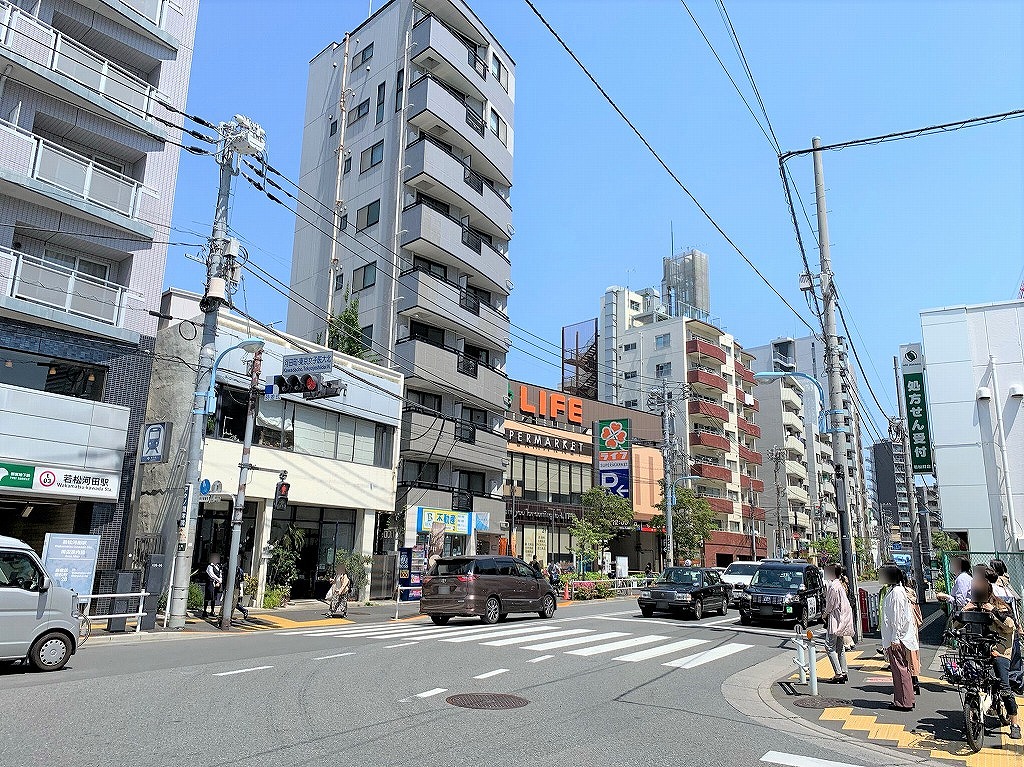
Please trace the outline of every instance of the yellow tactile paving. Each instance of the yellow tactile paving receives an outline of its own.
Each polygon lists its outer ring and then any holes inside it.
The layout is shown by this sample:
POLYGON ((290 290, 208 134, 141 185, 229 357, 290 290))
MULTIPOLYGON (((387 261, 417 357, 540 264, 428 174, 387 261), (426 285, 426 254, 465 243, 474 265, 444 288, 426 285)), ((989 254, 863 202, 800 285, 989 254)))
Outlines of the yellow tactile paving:
POLYGON ((271 626, 262 627, 257 625, 246 626, 250 630, 258 630, 270 628, 281 629, 328 626, 339 626, 353 623, 353 621, 346 619, 320 619, 308 621, 295 621, 275 615, 259 615, 258 620, 274 624, 271 626))

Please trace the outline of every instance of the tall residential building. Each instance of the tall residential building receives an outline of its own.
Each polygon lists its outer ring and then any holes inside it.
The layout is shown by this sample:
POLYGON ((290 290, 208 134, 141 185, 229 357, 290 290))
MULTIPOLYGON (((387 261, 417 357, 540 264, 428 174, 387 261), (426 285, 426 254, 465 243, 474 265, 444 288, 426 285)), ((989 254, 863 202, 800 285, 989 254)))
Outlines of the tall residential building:
POLYGON ((685 383, 691 387, 691 397, 676 408, 675 433, 688 452, 688 462, 676 469, 701 478, 690 483, 697 493, 706 498, 717 515, 718 529, 705 548, 705 561, 722 566, 733 560, 764 556, 766 549, 764 526, 765 513, 757 500, 765 485, 759 473, 763 458, 756 445, 762 431, 753 421, 760 404, 753 396, 754 379, 749 367, 754 359, 732 336, 705 320, 671 315, 655 287, 636 292, 622 287, 610 287, 602 297, 599 342, 599 399, 629 408, 646 408, 649 394, 661 391, 664 382, 677 396, 685 383))
POLYGON ((1018 300, 970 306, 962 305, 921 311, 921 319, 925 364, 926 398, 936 475, 941 482, 943 530, 961 537, 970 551, 1024 551, 1024 418, 1020 417, 1024 396, 1024 301, 1018 300))
MULTIPOLYGON (((871 533, 870 517, 871 509, 868 497, 864 450, 862 444, 860 398, 857 380, 846 349, 845 340, 840 338, 840 358, 842 365, 842 407, 849 412, 845 425, 851 430, 846 434, 831 435, 831 439, 840 441, 840 447, 845 448, 848 465, 848 476, 846 480, 846 494, 854 527, 853 534, 866 539, 871 533)), ((766 345, 749 349, 756 358, 755 369, 759 372, 802 372, 812 376, 821 383, 828 397, 828 378, 824 360, 824 344, 816 337, 809 336, 801 338, 781 337, 766 345)), ((809 384, 803 391, 805 420, 817 426, 820 409, 817 389, 809 384)))
MULTIPOLYGON (((416 403, 404 413, 397 519, 379 519, 379 550, 426 539, 415 510, 422 507, 474 514, 479 531, 498 532, 504 518, 503 465, 506 455, 503 427, 508 389, 505 363, 510 341, 507 300, 511 287, 509 254, 515 81, 512 59, 465 2, 458 0, 390 0, 342 39, 317 54, 310 63, 300 171, 301 188, 320 204, 300 210, 295 229, 291 288, 313 305, 340 311, 348 301, 358 299, 361 336, 369 355, 406 374, 406 398, 416 403), (337 209, 337 241, 330 236, 330 218, 337 209)), ((286 326, 291 334, 313 340, 324 338, 325 318, 292 301, 286 326)), ((468 552, 467 536, 450 536, 445 551, 468 552)))
POLYGON ((178 163, 181 116, 161 103, 185 108, 199 0, 41 0, 18 3, 0 0, 0 477, 0 534, 15 535, 40 549, 47 532, 99 534, 98 569, 119 568, 126 547, 130 556, 136 544, 127 540, 140 429, 144 419, 157 320, 149 312, 159 310, 178 163))
MULTIPOLYGON (((900 543, 902 550, 910 551, 912 544, 911 516, 908 496, 906 488, 907 469, 902 446, 886 440, 873 443, 871 450, 874 475, 874 490, 879 512, 879 523, 884 531, 888 531, 888 541, 900 543)), ((888 552, 881 552, 884 558, 888 552)))

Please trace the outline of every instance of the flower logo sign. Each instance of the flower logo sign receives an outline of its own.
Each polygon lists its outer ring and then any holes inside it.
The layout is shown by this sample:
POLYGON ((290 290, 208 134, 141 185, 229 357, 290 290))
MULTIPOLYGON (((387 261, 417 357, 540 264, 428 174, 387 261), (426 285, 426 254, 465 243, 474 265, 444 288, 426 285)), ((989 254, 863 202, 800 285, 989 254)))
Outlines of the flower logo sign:
POLYGON ((628 449, 629 445, 628 422, 624 425, 622 421, 615 420, 600 422, 600 440, 599 449, 603 451, 613 450, 628 449))

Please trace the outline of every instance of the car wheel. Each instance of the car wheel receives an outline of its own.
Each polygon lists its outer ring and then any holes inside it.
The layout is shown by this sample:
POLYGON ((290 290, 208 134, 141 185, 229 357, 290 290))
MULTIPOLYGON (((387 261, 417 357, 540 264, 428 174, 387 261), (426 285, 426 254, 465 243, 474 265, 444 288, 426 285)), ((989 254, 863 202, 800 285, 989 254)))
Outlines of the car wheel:
POLYGON ((653 607, 645 607, 640 607, 642 616, 649 618, 654 616, 655 611, 653 607))
POLYGON ((547 619, 553 617, 556 607, 554 599, 550 594, 543 596, 541 604, 541 609, 539 612, 540 617, 547 619))
POLYGON ((436 625, 442 626, 448 624, 450 620, 451 616, 445 615, 430 615, 431 621, 436 625))
POLYGON ((699 621, 703 618, 704 614, 703 604, 702 600, 697 599, 692 609, 694 619, 699 621))
POLYGON ((723 598, 721 607, 719 611, 719 615, 724 616, 727 614, 729 606, 728 600, 723 598))
POLYGON ((741 624, 747 626, 752 625, 753 621, 750 615, 741 611, 740 616, 740 620, 741 624))
POLYGON ((481 617, 481 621, 485 624, 492 625, 499 622, 501 613, 501 607, 499 599, 495 596, 491 596, 486 600, 484 613, 481 617))
POLYGON ((70 658, 72 651, 71 643, 67 636, 58 632, 53 632, 43 636, 35 642, 30 651, 29 656, 30 661, 35 669, 41 671, 56 671, 62 668, 70 658))

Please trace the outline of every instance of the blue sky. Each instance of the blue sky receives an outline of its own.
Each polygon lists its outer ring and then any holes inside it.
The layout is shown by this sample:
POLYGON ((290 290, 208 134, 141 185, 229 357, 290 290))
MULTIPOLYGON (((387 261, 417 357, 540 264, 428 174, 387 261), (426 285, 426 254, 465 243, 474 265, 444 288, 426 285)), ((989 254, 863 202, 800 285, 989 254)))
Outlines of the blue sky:
MULTIPOLYGON (((801 325, 719 236, 621 121, 521 0, 474 0, 473 7, 516 60, 515 158, 512 322, 557 345, 562 325, 597 315, 599 296, 609 284, 648 285, 660 283, 662 257, 670 254, 670 221, 677 247, 694 246, 710 254, 713 312, 744 346, 758 346, 780 335, 803 334, 801 325)), ((865 364, 886 409, 891 408, 891 358, 900 343, 920 339, 918 312, 921 308, 1015 298, 1024 266, 1022 243, 1024 119, 935 136, 830 153, 825 160, 833 267, 865 364)), ((730 0, 727 5, 783 149, 805 148, 815 134, 828 143, 1019 108, 1024 104, 1024 7, 1018 2, 806 2, 730 0)), ((535 0, 536 4, 712 215, 790 301, 811 319, 796 284, 801 266, 772 151, 678 0, 535 0)), ((202 0, 188 105, 191 111, 215 122, 243 112, 266 127, 271 163, 292 178, 297 176, 308 60, 366 17, 366 0, 202 0)), ((240 182, 231 224, 248 241, 257 263, 288 282, 294 216, 240 182)), ((209 234, 217 177, 213 160, 183 154, 174 216, 175 236, 199 243, 209 234)), ((558 352, 522 345, 509 357, 509 375, 551 386, 559 382, 558 352)), ((713 1, 691 0, 689 5, 741 86, 741 70, 713 1)), ((251 278, 245 292, 250 312, 268 322, 286 319, 285 299, 251 278)), ((166 284, 197 290, 203 271, 174 246, 168 261, 166 284)), ((791 168, 814 220, 811 159, 792 159, 791 168)))

